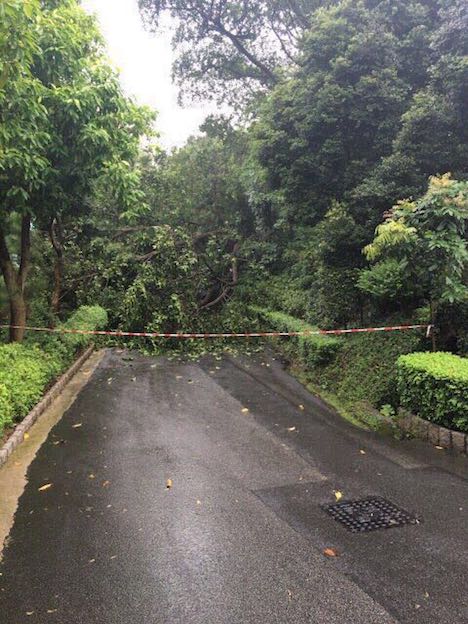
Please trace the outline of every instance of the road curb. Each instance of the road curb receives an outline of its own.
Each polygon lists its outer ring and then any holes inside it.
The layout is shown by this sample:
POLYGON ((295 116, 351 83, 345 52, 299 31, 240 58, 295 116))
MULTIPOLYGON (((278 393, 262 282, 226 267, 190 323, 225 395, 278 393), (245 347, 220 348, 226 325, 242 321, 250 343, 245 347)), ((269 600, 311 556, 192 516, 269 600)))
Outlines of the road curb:
POLYGON ((92 345, 85 351, 55 383, 48 391, 41 400, 15 428, 12 434, 0 449, 0 467, 2 467, 16 448, 23 442, 25 435, 33 425, 63 390, 64 388, 78 371, 81 367, 89 358, 93 352, 95 347, 92 345))
POLYGON ((402 431, 409 434, 418 439, 430 442, 432 444, 447 449, 452 449, 464 455, 468 455, 468 435, 455 430, 451 430, 423 419, 413 414, 402 408, 399 408, 397 424, 402 431))

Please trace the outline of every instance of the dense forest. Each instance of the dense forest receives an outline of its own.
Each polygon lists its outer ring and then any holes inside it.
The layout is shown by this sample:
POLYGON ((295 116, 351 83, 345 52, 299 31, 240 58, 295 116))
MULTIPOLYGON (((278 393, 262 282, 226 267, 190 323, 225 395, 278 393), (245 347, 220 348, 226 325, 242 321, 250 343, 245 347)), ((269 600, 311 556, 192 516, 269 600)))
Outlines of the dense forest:
MULTIPOLYGON (((131 331, 233 330, 270 329, 273 317, 258 316, 259 307, 323 328, 345 328, 400 321, 431 322, 436 328, 433 347, 463 355, 468 351, 467 165, 468 161, 468 8, 465 0, 139 0, 144 25, 157 34, 163 17, 171 15, 176 59, 173 70, 182 102, 212 99, 230 107, 230 115, 209 117, 185 146, 166 152, 157 143, 157 114, 136 104, 122 90, 117 72, 110 65, 96 19, 84 12, 76 0, 0 0, 0 264, 4 280, 0 295, 1 315, 13 341, 23 341, 25 324, 56 326, 81 306, 102 306, 109 314, 109 327, 131 331)), ((392 357, 415 349, 413 336, 391 338, 392 357)), ((374 340, 365 355, 372 370, 384 352, 374 340)), ((371 401, 377 406, 393 402, 386 389, 371 401)), ((336 386, 336 371, 331 375, 329 383, 336 386)))

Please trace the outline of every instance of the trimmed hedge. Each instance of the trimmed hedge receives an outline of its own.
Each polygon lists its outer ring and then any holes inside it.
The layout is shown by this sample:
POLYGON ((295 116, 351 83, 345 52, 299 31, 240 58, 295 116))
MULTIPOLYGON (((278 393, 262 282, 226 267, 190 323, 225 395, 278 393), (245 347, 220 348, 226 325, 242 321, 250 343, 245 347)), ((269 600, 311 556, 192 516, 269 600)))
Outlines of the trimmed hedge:
MULTIPOLYGON (((85 347, 90 341, 90 336, 70 335, 51 335, 46 338, 42 336, 38 342, 32 342, 30 335, 24 344, 6 344, 0 346, 0 435, 4 428, 20 421, 41 398, 48 385, 70 364, 77 352, 85 347)), ((77 329, 90 330, 104 328, 107 324, 107 312, 100 307, 82 307, 75 312, 63 326, 69 329, 77 329)))
MULTIPOLYGON (((296 347, 296 352, 303 364, 308 367, 324 366, 334 360, 334 359, 344 344, 342 339, 331 336, 321 335, 313 335, 309 336, 292 337, 288 340, 296 347)), ((272 330, 283 332, 291 332, 316 331, 316 328, 301 320, 280 312, 276 312, 256 307, 252 310, 260 315, 272 330)))
POLYGON ((448 353, 415 353, 399 357, 397 362, 398 374, 398 388, 400 395, 401 405, 405 408, 424 419, 446 427, 468 433, 468 359, 448 353))

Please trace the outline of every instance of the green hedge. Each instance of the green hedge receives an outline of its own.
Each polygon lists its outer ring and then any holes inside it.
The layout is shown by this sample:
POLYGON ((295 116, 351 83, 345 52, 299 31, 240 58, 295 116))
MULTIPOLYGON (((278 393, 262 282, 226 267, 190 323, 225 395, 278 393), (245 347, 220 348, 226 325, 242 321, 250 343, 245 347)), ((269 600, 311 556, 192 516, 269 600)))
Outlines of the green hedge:
POLYGON ((397 362, 398 374, 398 388, 402 406, 424 419, 450 428, 457 429, 464 432, 468 432, 468 359, 448 353, 414 353, 409 355, 401 356, 397 362))
MULTIPOLYGON (((90 337, 75 335, 46 335, 38 337, 29 336, 24 344, 6 344, 0 346, 0 434, 9 426, 25 417, 30 410, 41 398, 46 388, 69 364, 73 359, 78 351, 84 348, 90 341, 90 337)), ((75 312, 63 326, 69 329, 77 329, 90 330, 104 328, 107 323, 107 312, 100 307, 82 307, 75 312)))
MULTIPOLYGON (((331 362, 336 356, 344 344, 342 339, 331 336, 321 335, 312 335, 308 336, 295 337, 288 339, 290 344, 294 346, 297 354, 303 364, 307 367, 323 366, 331 362)), ((276 312, 259 308, 251 308, 262 317, 267 326, 268 330, 287 332, 316 331, 316 328, 301 320, 280 312, 276 312)))

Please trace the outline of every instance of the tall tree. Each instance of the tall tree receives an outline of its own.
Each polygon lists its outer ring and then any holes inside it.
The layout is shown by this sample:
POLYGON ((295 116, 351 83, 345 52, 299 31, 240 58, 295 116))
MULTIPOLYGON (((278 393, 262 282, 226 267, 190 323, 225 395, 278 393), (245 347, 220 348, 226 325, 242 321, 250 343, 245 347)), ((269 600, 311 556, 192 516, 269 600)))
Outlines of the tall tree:
POLYGON ((62 0, 58 2, 46 2, 32 24, 35 48, 25 71, 35 91, 19 92, 24 79, 14 80, 5 96, 5 117, 2 124, 6 137, 18 125, 18 133, 24 145, 24 153, 17 157, 18 146, 13 144, 14 134, 5 154, 0 179, 5 208, 0 231, 0 257, 11 306, 12 339, 21 341, 26 318, 25 285, 30 266, 31 226, 48 229, 57 255, 53 304, 58 307, 63 259, 62 224, 77 217, 83 207, 83 201, 97 179, 103 176, 112 177, 115 193, 120 192, 123 210, 132 208, 142 197, 138 190, 138 177, 132 169, 132 161, 136 157, 140 135, 148 130, 152 115, 127 100, 122 93, 116 74, 106 63, 100 37, 93 19, 83 11, 75 0, 62 0), (16 262, 9 250, 6 236, 9 223, 16 214, 22 215, 20 262, 16 262), (30 120, 32 110, 40 118, 41 128, 35 118, 26 125, 24 119, 30 120))
POLYGON ((145 22, 152 28, 158 28, 164 15, 169 15, 177 23, 172 43, 178 54, 173 70, 174 74, 184 93, 192 97, 213 98, 238 106, 256 92, 273 85, 278 81, 280 68, 293 62, 298 42, 303 32, 308 26, 308 18, 312 9, 327 2, 314 0, 138 0, 145 22))
POLYGON ((292 78, 277 87, 264 105, 256 131, 258 158, 268 171, 271 189, 282 189, 290 205, 290 218, 313 223, 322 217, 333 199, 346 200, 351 192, 385 156, 389 155, 401 124, 401 116, 407 109, 413 93, 428 80, 427 69, 434 54, 430 47, 429 33, 434 18, 433 9, 424 2, 372 2, 344 0, 336 6, 314 12, 311 18, 311 27, 301 46, 302 53, 301 66, 292 78))
MULTIPOLYGON (((38 2, 30 0, 5 0, 1 5, 0 36, 0 245, 0 265, 9 299, 11 325, 22 326, 26 323, 25 287, 30 264, 30 228, 33 208, 29 204, 30 197, 42 184, 49 166, 46 156, 46 150, 50 139, 47 112, 41 101, 45 91, 39 80, 32 75, 31 68, 34 55, 38 52, 37 42, 34 35, 40 15, 38 2), (20 221, 19 248, 14 256, 10 251, 7 240, 8 233, 13 218, 20 221)), ((10 335, 13 340, 22 338, 22 330, 12 328, 10 335)))

